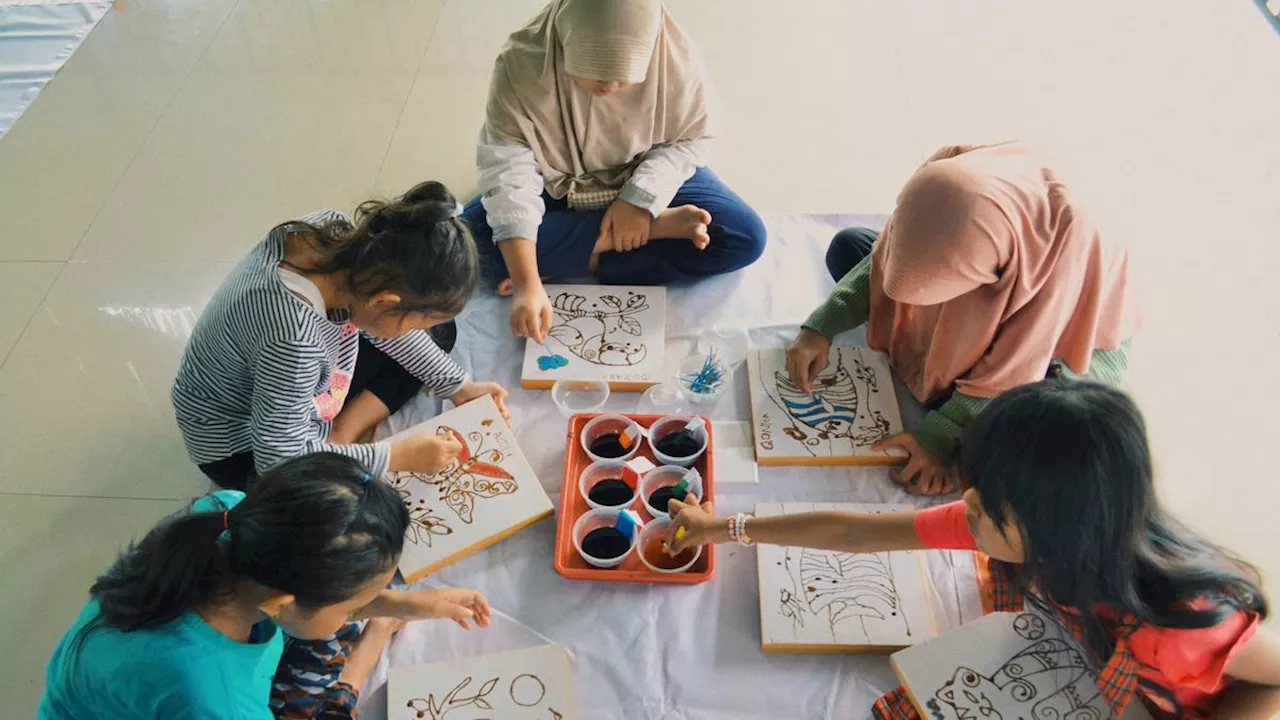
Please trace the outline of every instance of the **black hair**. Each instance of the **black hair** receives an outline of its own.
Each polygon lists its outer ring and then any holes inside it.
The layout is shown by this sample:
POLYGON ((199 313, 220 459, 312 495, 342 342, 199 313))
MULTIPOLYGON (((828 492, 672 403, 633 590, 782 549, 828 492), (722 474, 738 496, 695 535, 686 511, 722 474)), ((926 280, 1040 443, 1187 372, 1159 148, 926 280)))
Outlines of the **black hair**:
POLYGON ((227 512, 224 536, 224 512, 185 511, 161 522, 138 543, 130 545, 89 590, 99 604, 99 624, 127 632, 160 626, 197 607, 227 596, 236 580, 245 579, 293 595, 301 608, 314 609, 348 600, 373 579, 397 564, 410 517, 398 493, 379 478, 366 481, 366 471, 356 460, 334 453, 317 453, 285 461, 264 473, 251 485, 244 499, 227 512))
POLYGON ((977 490, 984 510, 1004 533, 1020 532, 1026 559, 1014 579, 1040 609, 1074 608, 1084 620, 1086 645, 1098 661, 1109 657, 1115 646, 1092 609, 1100 606, 1135 616, 1138 621, 1168 628, 1190 629, 1215 626, 1238 609, 1254 610, 1265 617, 1268 609, 1255 570, 1181 524, 1161 508, 1154 492, 1153 469, 1144 419, 1134 402, 1124 392, 1093 382, 1054 378, 1012 389, 993 400, 966 429, 960 465, 965 479, 977 490))
POLYGON ((287 232, 304 232, 312 238, 312 244, 324 259, 316 266, 298 268, 311 273, 345 272, 348 289, 358 297, 368 298, 382 292, 393 292, 402 298, 394 312, 436 313, 451 316, 459 314, 476 290, 479 279, 479 259, 469 228, 457 214, 457 201, 441 182, 427 181, 416 186, 394 201, 369 200, 356 209, 354 227, 344 222, 334 222, 319 226, 296 220, 279 226, 287 232))

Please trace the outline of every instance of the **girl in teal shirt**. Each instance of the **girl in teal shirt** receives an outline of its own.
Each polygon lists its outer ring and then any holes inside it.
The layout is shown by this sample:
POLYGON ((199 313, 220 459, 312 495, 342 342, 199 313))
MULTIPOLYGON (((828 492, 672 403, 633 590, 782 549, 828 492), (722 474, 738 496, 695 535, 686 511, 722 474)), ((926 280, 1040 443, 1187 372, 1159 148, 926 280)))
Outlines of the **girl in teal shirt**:
POLYGON ((488 626, 490 609, 484 596, 473 590, 398 591, 386 589, 395 572, 409 518, 397 491, 370 476, 354 459, 332 453, 318 453, 289 460, 264 473, 246 494, 226 489, 195 501, 189 511, 163 521, 128 549, 90 588, 90 599, 52 654, 37 716, 42 720, 247 719, 352 717, 359 688, 365 683, 392 632, 406 619, 449 618, 464 626, 488 626), (361 632, 352 621, 372 617, 361 632))

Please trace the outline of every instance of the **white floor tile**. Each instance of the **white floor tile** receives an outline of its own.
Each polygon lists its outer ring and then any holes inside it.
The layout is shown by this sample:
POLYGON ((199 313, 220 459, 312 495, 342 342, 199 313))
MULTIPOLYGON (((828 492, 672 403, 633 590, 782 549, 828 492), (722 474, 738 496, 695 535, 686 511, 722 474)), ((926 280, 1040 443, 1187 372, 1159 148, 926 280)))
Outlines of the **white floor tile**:
POLYGON ((62 267, 61 263, 34 263, 0 262, 0 367, 27 325, 32 315, 53 283, 62 267))
POLYGON ((444 4, 443 0, 384 0, 360 3, 337 3, 326 0, 241 0, 233 10, 209 49, 204 62, 219 69, 276 70, 284 68, 319 68, 379 70, 415 68, 425 52, 444 4))
POLYGON ((187 459, 175 422, 168 393, 193 321, 230 268, 228 264, 68 263, 0 371, 0 435, 15 452, 0 453, 0 491, 132 498, 186 498, 206 490, 210 484, 187 459))
POLYGON ((67 260, 181 85, 183 72, 157 69, 142 75, 113 68, 99 68, 82 64, 71 67, 78 55, 48 84, 0 144, 0 260, 67 260))
POLYGON ((123 67, 149 72, 159 69, 187 71, 192 68, 205 52, 238 0, 117 0, 110 11, 68 62, 63 72, 81 65, 123 67))
POLYGON ((6 658, 5 672, 0 674, 0 696, 4 696, 9 717, 32 718, 44 684, 45 670, 50 654, 87 599, 89 587, 128 542, 140 537, 162 517, 183 507, 181 502, 161 500, 133 500, 0 495, 0 572, 4 572, 6 592, 0 595, 0 631, 24 650, 6 658))
POLYGON ((909 123, 907 102, 886 17, 874 3, 829 2, 806 4, 803 12, 780 12, 776 3, 753 0, 728 6, 692 1, 671 3, 671 12, 700 47, 723 103, 722 138, 713 145, 712 166, 745 198, 763 210, 796 212, 877 211, 891 208, 899 187, 924 158, 909 123))
POLYGON ((413 70, 376 72, 340 71, 221 72, 203 68, 193 73, 88 231, 75 260, 236 260, 274 224, 326 206, 349 210, 368 197, 413 79, 413 70))
POLYGON ((509 34, 522 26, 536 15, 546 3, 541 0, 487 0, 483 3, 469 0, 447 0, 423 61, 425 67, 441 70, 482 70, 487 73, 492 70, 494 60, 509 34))
POLYGON ((446 184, 460 202, 465 202, 476 190, 476 139, 484 120, 484 109, 489 79, 489 71, 446 71, 426 62, 418 74, 386 156, 375 186, 377 194, 396 195, 424 180, 437 180, 446 184))

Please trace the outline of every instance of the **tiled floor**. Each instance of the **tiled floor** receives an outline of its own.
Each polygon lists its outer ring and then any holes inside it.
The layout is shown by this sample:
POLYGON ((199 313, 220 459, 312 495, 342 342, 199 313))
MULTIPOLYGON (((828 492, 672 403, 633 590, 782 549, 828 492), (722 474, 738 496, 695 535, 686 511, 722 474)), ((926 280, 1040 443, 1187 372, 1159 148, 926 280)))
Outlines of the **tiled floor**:
MULTIPOLYGON (((183 456, 166 394, 187 330, 230 262, 276 220, 321 206, 348 207, 371 192, 393 192, 427 176, 445 181, 461 196, 473 190, 472 150, 492 58, 507 31, 539 8, 538 0, 121 0, 0 145, 0 495, 0 577, 5 577, 0 632, 11 644, 0 691, 14 717, 30 717, 49 649, 115 548, 204 485, 183 456)), ((1189 521, 1280 577, 1280 537, 1272 514, 1280 495, 1272 460, 1280 377, 1269 365, 1280 351, 1280 148, 1280 40, 1250 2, 1055 3, 835 0, 670 0, 671 9, 700 43, 718 81, 728 128, 717 152, 716 169, 764 212, 887 211, 905 177, 938 144, 1020 136, 1040 143, 1057 155, 1107 230, 1132 240, 1146 318, 1131 377, 1155 435, 1163 496, 1189 521)))

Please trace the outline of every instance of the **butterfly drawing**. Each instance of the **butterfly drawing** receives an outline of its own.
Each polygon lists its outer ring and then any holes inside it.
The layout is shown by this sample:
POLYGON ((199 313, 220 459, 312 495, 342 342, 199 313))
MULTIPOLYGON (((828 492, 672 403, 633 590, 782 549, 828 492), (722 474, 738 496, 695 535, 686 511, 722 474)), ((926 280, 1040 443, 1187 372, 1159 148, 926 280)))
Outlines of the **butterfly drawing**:
POLYGON ((406 536, 407 541, 416 544, 424 544, 431 548, 434 537, 451 535, 453 530, 444 519, 435 514, 435 508, 428 505, 424 498, 415 499, 410 491, 410 483, 417 477, 410 473, 396 473, 388 476, 386 481, 399 493, 409 512, 410 523, 406 536))
POLYGON ((416 475, 418 479, 427 484, 437 486, 441 500, 465 523, 472 524, 476 501, 514 493, 519 487, 513 476, 498 464, 507 456, 499 449, 483 449, 484 435, 478 432, 470 432, 466 438, 454 428, 443 426, 436 431, 439 436, 456 440, 461 446, 460 454, 440 473, 416 475), (471 445, 476 444, 474 452, 471 445))

